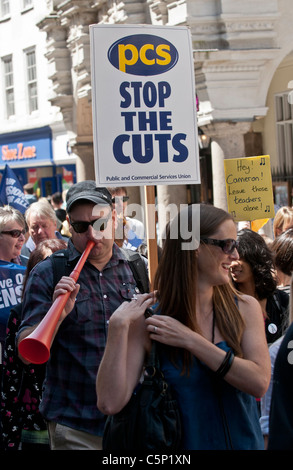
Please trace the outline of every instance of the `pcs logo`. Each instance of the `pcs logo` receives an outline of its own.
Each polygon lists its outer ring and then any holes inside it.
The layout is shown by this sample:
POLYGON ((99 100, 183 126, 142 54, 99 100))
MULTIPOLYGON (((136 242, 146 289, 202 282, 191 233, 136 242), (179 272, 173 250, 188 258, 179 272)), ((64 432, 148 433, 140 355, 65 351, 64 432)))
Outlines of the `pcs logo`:
POLYGON ((146 76, 162 74, 168 71, 175 66, 178 60, 178 50, 168 41, 158 36, 145 34, 139 34, 135 35, 129 36, 120 39, 111 46, 108 51, 108 58, 111 64, 120 71, 134 75, 146 76))

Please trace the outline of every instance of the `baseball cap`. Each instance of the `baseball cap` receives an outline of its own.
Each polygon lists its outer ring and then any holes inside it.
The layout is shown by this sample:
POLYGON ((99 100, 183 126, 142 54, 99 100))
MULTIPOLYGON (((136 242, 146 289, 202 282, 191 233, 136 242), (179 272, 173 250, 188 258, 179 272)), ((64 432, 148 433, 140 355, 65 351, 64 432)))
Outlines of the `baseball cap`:
POLYGON ((30 190, 34 189, 34 184, 32 183, 28 183, 24 185, 23 188, 25 190, 30 190))
POLYGON ((110 193, 107 188, 101 187, 97 187, 95 181, 89 180, 77 183, 71 186, 68 191, 66 197, 66 210, 69 211, 74 203, 80 200, 87 200, 95 203, 96 204, 108 205, 112 206, 112 197, 110 193))

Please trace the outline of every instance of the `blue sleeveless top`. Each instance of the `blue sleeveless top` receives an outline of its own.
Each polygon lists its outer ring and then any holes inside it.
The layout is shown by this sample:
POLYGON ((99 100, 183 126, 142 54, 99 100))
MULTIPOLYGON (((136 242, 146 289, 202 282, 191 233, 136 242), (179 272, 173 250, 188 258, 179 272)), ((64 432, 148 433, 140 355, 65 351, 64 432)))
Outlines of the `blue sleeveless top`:
MULTIPOLYGON (((230 385, 224 380, 216 380, 214 373, 194 356, 189 375, 181 375, 182 363, 179 358, 175 360, 179 367, 175 367, 169 359, 163 347, 159 347, 162 370, 168 383, 173 389, 177 398, 182 417, 183 439, 182 450, 223 450, 227 449, 240 450, 264 450, 264 442, 260 426, 256 400, 253 396, 243 392, 230 385)), ((230 350, 227 343, 223 341, 216 345, 226 351, 230 350)))

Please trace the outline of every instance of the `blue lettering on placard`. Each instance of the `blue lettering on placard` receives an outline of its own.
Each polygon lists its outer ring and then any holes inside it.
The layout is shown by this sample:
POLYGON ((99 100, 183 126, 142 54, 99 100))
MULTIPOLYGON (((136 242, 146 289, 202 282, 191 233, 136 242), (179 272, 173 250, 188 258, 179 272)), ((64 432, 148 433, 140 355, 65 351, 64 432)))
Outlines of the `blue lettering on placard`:
POLYGON ((160 107, 165 107, 165 101, 171 94, 171 87, 169 83, 164 81, 158 83, 158 87, 152 82, 148 81, 142 87, 142 82, 122 82, 120 86, 120 94, 124 101, 121 101, 120 106, 123 108, 128 108, 132 103, 136 107, 141 107, 142 104, 150 108, 151 108, 157 105, 160 107))
POLYGON ((121 164, 128 164, 134 161, 141 164, 150 163, 157 154, 160 163, 168 163, 170 158, 173 162, 180 163, 184 162, 188 157, 188 150, 184 142, 187 137, 185 133, 177 133, 172 136, 171 132, 173 128, 172 123, 172 111, 161 110, 166 106, 166 101, 171 95, 171 87, 169 83, 165 81, 161 81, 156 84, 150 81, 143 84, 141 81, 133 82, 123 81, 120 86, 120 90, 121 100, 120 105, 121 109, 126 110, 121 112, 121 118, 123 118, 125 134, 118 135, 113 142, 113 154, 117 162, 121 164), (146 108, 154 109, 157 105, 157 110, 148 111, 146 108))
POLYGON ((169 159, 168 158, 169 153, 168 150, 168 142, 171 140, 172 148, 180 153, 177 154, 173 154, 172 159, 174 162, 181 163, 187 159, 188 155, 188 148, 182 143, 186 138, 186 134, 179 133, 171 137, 171 134, 163 134, 134 134, 130 135, 124 134, 116 137, 113 144, 113 154, 118 163, 125 164, 131 163, 131 155, 133 156, 133 160, 139 163, 148 163, 153 159, 155 152, 155 141, 158 141, 159 159, 159 163, 168 163, 169 159), (129 143, 128 147, 123 144, 129 143))
POLYGON ((124 143, 129 141, 131 136, 127 135, 120 135, 115 138, 113 145, 113 150, 114 156, 118 163, 125 164, 131 163, 131 159, 129 155, 125 155, 123 151, 123 145, 124 143))
POLYGON ((180 133, 178 133, 173 137, 172 142, 173 148, 179 152, 178 154, 173 156, 173 161, 179 163, 180 163, 186 160, 188 156, 188 150, 185 145, 182 144, 181 140, 185 140, 186 138, 186 134, 180 133))
POLYGON ((144 34, 138 34, 125 37, 120 39, 110 46, 108 53, 108 59, 113 66, 120 71, 126 73, 143 76, 157 75, 168 71, 175 66, 178 61, 178 52, 174 45, 165 39, 154 35, 144 34))
POLYGON ((154 131, 160 129, 161 131, 166 130, 172 130, 171 119, 172 112, 168 111, 161 111, 157 112, 153 111, 149 112, 144 111, 136 112, 130 112, 122 112, 121 115, 124 118, 125 130, 130 132, 136 130, 136 121, 138 124, 138 129, 141 131, 151 130, 154 131))

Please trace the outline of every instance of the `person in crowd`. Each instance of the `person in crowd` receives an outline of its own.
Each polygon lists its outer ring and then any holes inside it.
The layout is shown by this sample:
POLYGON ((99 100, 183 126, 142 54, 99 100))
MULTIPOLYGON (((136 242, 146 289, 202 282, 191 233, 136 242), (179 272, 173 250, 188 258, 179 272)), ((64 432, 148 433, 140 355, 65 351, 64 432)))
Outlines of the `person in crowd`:
MULTIPOLYGON (((138 246, 137 250, 140 254, 146 258, 148 258, 148 248, 147 243, 142 243, 142 244, 138 246)), ((162 248, 158 245, 157 246, 157 253, 158 261, 159 263, 162 252, 162 248)))
POLYGON ((275 275, 275 269, 272 252, 261 235, 249 229, 242 229, 237 235, 239 259, 233 260, 230 267, 230 271, 232 279, 236 288, 243 293, 250 295, 256 298, 261 306, 265 323, 266 336, 268 344, 270 344, 278 339, 283 333, 284 329, 288 323, 288 317, 289 295, 284 291, 277 289, 277 283, 275 275))
POLYGON ((158 342, 162 371, 166 380, 173 389, 180 407, 183 433, 182 450, 259 449, 264 447, 255 397, 260 397, 266 392, 270 378, 270 363, 260 305, 253 297, 239 293, 234 289, 230 280, 229 269, 231 262, 238 259, 236 226, 231 215, 217 207, 200 204, 200 235, 197 246, 192 243, 186 247, 187 232, 194 233, 198 226, 192 219, 196 204, 182 210, 168 225, 161 259, 157 269, 154 284, 155 294, 158 300, 157 305, 153 308, 154 314, 145 319, 144 313, 152 300, 146 295, 140 295, 129 303, 124 302, 110 318, 106 348, 97 376, 97 405, 100 411, 108 415, 118 413, 128 402, 141 377, 145 356, 150 350, 152 341, 158 342))
POLYGON ((127 216, 127 204, 129 197, 127 194, 127 187, 114 187, 112 188, 108 188, 113 198, 113 203, 117 213, 117 220, 119 225, 116 230, 118 236, 116 239, 117 244, 125 248, 135 250, 144 242, 145 238, 145 232, 143 223, 138 219, 127 216))
POLYGON ((63 203, 61 207, 66 210, 66 198, 68 190, 68 189, 69 188, 65 189, 62 191, 62 195, 63 203))
POLYGON ((278 288, 284 290, 289 294, 290 292, 290 285, 291 277, 293 270, 293 228, 287 230, 277 237, 272 243, 270 247, 272 251, 274 258, 278 288))
POLYGON ((122 251, 114 242, 114 236, 116 213, 112 206, 112 196, 106 188, 96 187, 95 181, 83 181, 70 187, 67 193, 66 202, 67 212, 72 237, 69 239, 65 266, 72 271, 89 240, 95 243, 82 270, 77 285, 67 272, 54 287, 52 259, 48 258, 34 268, 29 277, 24 296, 23 307, 24 316, 17 339, 18 343, 33 331, 50 308, 53 300, 59 295, 69 291, 70 296, 58 324, 46 369, 46 375, 40 411, 48 423, 51 450, 101 450, 102 436, 106 417, 96 408, 95 381, 98 367, 104 351, 107 336, 108 322, 112 314, 124 300, 130 300, 138 290, 134 276, 126 257, 122 251))
MULTIPOLYGON (((11 263, 19 265, 26 266, 27 259, 21 256, 21 250, 25 241, 26 226, 24 217, 20 211, 8 205, 0 207, 0 262, 7 269, 7 263, 11 263)), ((2 312, 0 324, 0 383, 1 385, 2 369, 2 351, 5 340, 6 321, 7 322, 9 311, 7 313, 5 308, 6 306, 1 293, 1 303, 5 313, 2 312)), ((5 284, 7 275, 3 275, 5 284)), ((2 445, 0 436, 0 449, 2 445)), ((1 426, 0 428, 0 433, 1 435, 1 426)))
MULTIPOLYGON (((277 237, 271 244, 271 249, 273 253, 276 272, 276 277, 278 285, 278 289, 285 290, 290 296, 292 289, 293 257, 293 229, 289 229, 277 237)), ((271 381, 267 392, 261 400, 261 413, 260 422, 265 440, 266 446, 267 448, 269 431, 269 420, 271 399, 273 383, 273 377, 275 360, 284 336, 284 335, 271 344, 269 350, 271 361, 271 381)), ((289 301, 290 307, 289 311, 288 326, 293 320, 293 306, 291 300, 289 301)), ((286 332, 286 325, 285 325, 284 332, 286 332)))
MULTIPOLYGON (((271 361, 271 379, 269 387, 265 395, 261 399, 261 412, 260 423, 264 437, 265 441, 265 449, 268 445, 269 427, 269 422, 271 403, 272 392, 274 380, 274 370, 276 357, 280 348, 282 342, 284 338, 284 335, 271 344, 269 348, 269 352, 271 361)), ((289 317, 288 321, 289 325, 293 322, 293 304, 292 300, 293 290, 293 276, 291 276, 289 287, 290 288, 289 317)), ((293 259, 293 250, 291 256, 293 259)))
MULTIPOLYGON (((60 229, 60 233, 65 237, 70 238, 71 236, 71 234, 69 228, 69 224, 67 218, 62 222, 62 225, 60 229)), ((63 202, 61 208, 61 209, 66 211, 66 195, 68 191, 68 189, 66 189, 62 191, 62 198, 63 202)))
MULTIPOLYGON (((11 309, 7 325, 4 352, 1 400, 1 413, 2 433, 4 450, 49 450, 49 441, 46 423, 39 411, 39 405, 42 393, 42 388, 45 372, 46 365, 24 365, 19 358, 15 342, 21 319, 22 305, 21 303, 11 309)), ((23 288, 24 292, 28 277, 34 266, 53 253, 67 247, 67 243, 63 240, 55 239, 48 239, 38 244, 35 250, 31 254, 27 266, 23 288)))
POLYGON ((0 207, 0 259, 7 262, 11 262, 18 264, 26 265, 26 259, 21 256, 21 251, 25 241, 26 225, 24 217, 18 210, 10 206, 0 207))
POLYGON ((47 200, 43 199, 30 205, 25 213, 25 217, 29 233, 29 237, 22 249, 22 255, 29 258, 30 254, 40 242, 46 239, 52 239, 57 238, 61 239, 64 238, 57 229, 57 218, 54 210, 50 203, 47 200))
POLYGON ((268 450, 293 450, 293 403, 292 399, 293 393, 293 276, 291 280, 290 303, 290 324, 279 346, 274 363, 272 382, 272 393, 270 407, 268 437, 268 450))
POLYGON ((35 202, 37 202, 38 199, 34 191, 34 186, 32 183, 28 183, 23 186, 23 188, 24 194, 27 201, 31 204, 35 202))
POLYGON ((61 192, 57 192, 53 194, 51 198, 51 204, 55 211, 57 218, 61 223, 62 224, 66 219, 66 211, 63 207, 62 209, 63 203, 62 193, 61 192))
POLYGON ((284 206, 280 208, 279 208, 276 214, 275 215, 273 223, 273 229, 274 239, 282 233, 293 227, 293 207, 288 206, 284 206))

